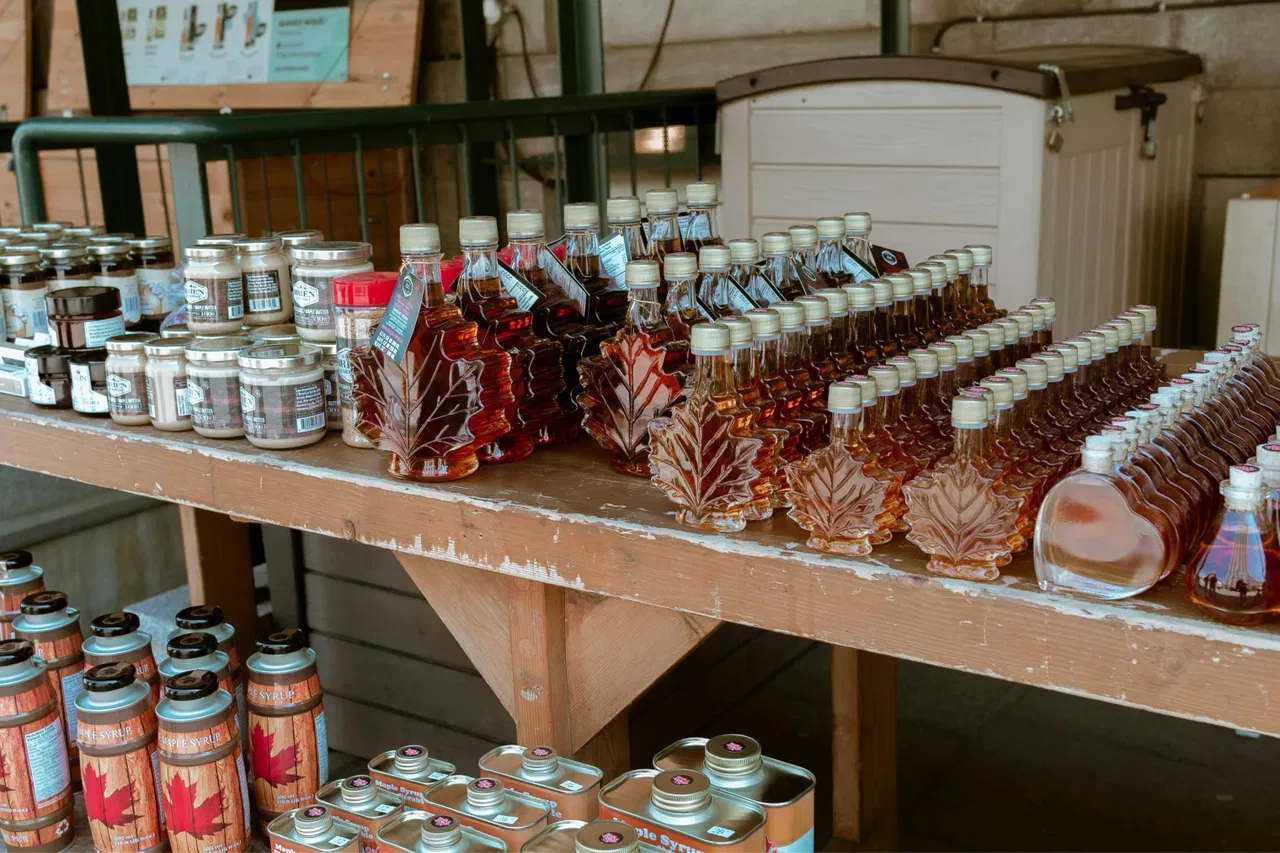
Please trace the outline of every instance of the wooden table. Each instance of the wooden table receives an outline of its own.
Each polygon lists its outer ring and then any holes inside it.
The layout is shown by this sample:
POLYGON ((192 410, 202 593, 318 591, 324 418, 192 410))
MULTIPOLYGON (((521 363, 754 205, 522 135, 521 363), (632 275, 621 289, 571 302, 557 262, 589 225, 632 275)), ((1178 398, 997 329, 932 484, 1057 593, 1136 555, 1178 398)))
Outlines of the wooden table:
POLYGON ((252 585, 243 536, 228 535, 234 517, 359 541, 393 551, 516 721, 521 743, 546 742, 615 771, 628 766, 625 713, 630 702, 724 619, 832 644, 836 833, 871 848, 894 844, 896 658, 904 658, 1212 723, 1280 735, 1280 705, 1272 708, 1269 691, 1280 684, 1280 638, 1275 629, 1227 627, 1200 616, 1179 587, 1163 587, 1135 600, 1108 603, 1042 593, 1024 553, 996 583, 983 584, 929 577, 920 551, 899 539, 858 560, 808 551, 801 530, 782 514, 736 535, 708 535, 675 524, 671 505, 648 482, 612 473, 601 450, 587 440, 450 484, 424 485, 394 481, 383 474, 384 454, 348 448, 334 435, 314 447, 285 452, 260 451, 247 443, 125 427, 4 397, 0 399, 0 463, 178 503, 182 508, 194 600, 221 600, 234 621, 252 611, 252 585))

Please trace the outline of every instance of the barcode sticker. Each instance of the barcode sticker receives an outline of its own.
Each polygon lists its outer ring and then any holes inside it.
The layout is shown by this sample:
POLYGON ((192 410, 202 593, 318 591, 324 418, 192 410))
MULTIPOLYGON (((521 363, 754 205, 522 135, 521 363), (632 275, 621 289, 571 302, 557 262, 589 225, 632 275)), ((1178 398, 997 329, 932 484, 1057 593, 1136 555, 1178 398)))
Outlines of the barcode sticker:
POLYGON ((734 830, 716 825, 707 829, 707 833, 713 835, 724 838, 731 838, 736 834, 734 830))
POLYGON ((326 428, 326 413, 322 412, 321 413, 299 417, 296 420, 296 432, 300 434, 326 428))
POLYGON ((250 298, 250 313, 261 313, 280 310, 281 306, 281 301, 278 296, 276 297, 250 298))

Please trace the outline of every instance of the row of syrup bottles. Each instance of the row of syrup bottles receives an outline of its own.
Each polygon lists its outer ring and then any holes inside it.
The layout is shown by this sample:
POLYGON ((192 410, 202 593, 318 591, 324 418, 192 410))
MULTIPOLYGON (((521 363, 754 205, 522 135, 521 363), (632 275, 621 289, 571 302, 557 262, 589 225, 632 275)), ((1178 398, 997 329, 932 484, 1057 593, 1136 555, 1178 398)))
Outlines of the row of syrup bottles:
POLYGON ((1194 368, 1158 387, 1146 403, 1134 407, 1087 437, 1081 452, 1081 467, 1047 495, 1037 526, 1036 570, 1041 587, 1114 600, 1140 594, 1167 577, 1185 581, 1193 602, 1214 618, 1240 624, 1261 622, 1280 609, 1280 551, 1276 539, 1276 510, 1280 487, 1280 449, 1274 429, 1280 410, 1280 370, 1259 350, 1260 328, 1252 324, 1233 327, 1234 338, 1220 349, 1206 353, 1194 368))

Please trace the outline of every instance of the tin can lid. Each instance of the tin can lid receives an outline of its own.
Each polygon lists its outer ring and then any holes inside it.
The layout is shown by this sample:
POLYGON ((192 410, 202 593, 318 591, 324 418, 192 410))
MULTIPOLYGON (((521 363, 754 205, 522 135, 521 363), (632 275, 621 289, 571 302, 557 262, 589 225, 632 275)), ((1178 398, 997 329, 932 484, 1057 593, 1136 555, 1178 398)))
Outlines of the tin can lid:
POLYGON ((178 628, 189 631, 195 631, 213 628, 223 624, 224 618, 222 609, 217 605, 198 605, 184 608, 175 615, 175 623, 178 628))
POLYGON ((170 638, 165 649, 170 657, 179 660, 184 660, 202 657, 212 653, 217 650, 217 640, 212 634, 205 632, 188 632, 170 638))
POLYGON ((402 772, 412 774, 420 773, 428 767, 430 755, 428 749, 424 746, 417 744, 409 744, 401 747, 395 751, 393 761, 396 769, 402 772))
POLYGON ((298 835, 307 838, 318 838, 328 835, 332 827, 332 818, 328 807, 320 804, 313 804, 297 809, 294 814, 294 827, 298 835))
POLYGON ((27 231, 23 230, 16 235, 19 241, 25 243, 30 243, 43 246, 57 241, 60 238, 55 233, 39 231, 27 231))
POLYGON ((125 611, 118 611, 99 616, 90 623, 90 630, 93 635, 100 638, 110 638, 128 635, 137 631, 141 625, 138 615, 125 611))
POLYGON ((300 343, 282 342, 262 344, 239 353, 239 363, 242 368, 261 370, 268 369, 294 369, 319 364, 322 354, 316 347, 300 343))
POLYGON ((290 248, 314 242, 319 242, 323 240, 323 234, 321 231, 312 229, 301 229, 299 230, 289 230, 278 232, 274 235, 281 240, 283 245, 290 248))
POLYGON ((293 256, 296 261, 303 262, 348 261, 366 261, 372 256, 372 248, 369 243, 354 241, 318 241, 292 247, 293 256))
POLYGON ((640 848, 638 835, 634 829, 621 821, 613 820, 598 820, 589 822, 579 829, 575 841, 575 853, 638 853, 640 848))
POLYGON ((722 775, 740 775, 753 773, 762 766, 763 757, 760 745, 755 739, 744 735, 727 734, 714 737, 708 740, 705 746, 705 763, 708 769, 722 775))
POLYGON ((711 788, 709 778, 704 774, 690 769, 678 769, 658 773, 652 780, 651 801, 654 807, 666 812, 683 813, 698 811, 711 799, 711 788))
POLYGON ((120 290, 112 287, 94 286, 81 286, 62 289, 48 295, 47 300, 50 314, 55 316, 109 314, 120 310, 121 306, 120 290))
POLYGON ((205 670, 192 670, 180 674, 169 679, 164 686, 165 697, 173 701, 190 701, 200 699, 214 694, 218 689, 218 683, 216 675, 212 672, 205 670))
POLYGON ((297 342, 301 340, 295 324, 291 323, 283 323, 264 326, 249 327, 247 336, 256 342, 277 342, 282 341, 297 342))
POLYGON ((136 238, 126 241, 131 249, 141 251, 152 250, 171 249, 171 242, 169 237, 165 235, 150 235, 140 238, 136 238))
POLYGON ((34 647, 30 640, 23 639, 14 639, 0 643, 0 667, 22 663, 34 657, 34 647))
POLYGON ((122 241, 117 243, 90 243, 87 247, 87 253, 96 258, 119 258, 128 257, 130 250, 130 246, 122 241))
POLYGON ((355 775, 343 779, 339 785, 342 799, 344 803, 354 805, 369 802, 377 798, 377 788, 369 775, 355 775))
POLYGON ((86 225, 80 226, 63 227, 63 236, 73 236, 86 238, 106 234, 105 225, 86 225))
POLYGON ((450 848, 460 840, 462 835, 462 828, 455 818, 447 815, 426 815, 421 827, 421 835, 422 847, 427 850, 450 848))
POLYGON ((276 655, 287 654, 301 650, 306 647, 302 630, 295 628, 289 628, 263 634, 256 642, 258 652, 265 655, 276 655))
POLYGON ((83 688, 90 692, 106 692, 125 688, 136 681, 136 671, 133 663, 121 662, 109 662, 92 667, 86 671, 83 677, 83 688))
POLYGON ((68 597, 64 592, 56 591, 40 591, 27 596, 21 601, 20 612, 25 615, 41 615, 59 612, 68 609, 68 597))
POLYGON ((33 563, 33 559, 32 554, 28 551, 20 549, 16 549, 10 551, 0 552, 0 569, 7 570, 15 570, 30 567, 33 563))
POLYGON ((469 806, 479 809, 490 809, 504 800, 504 785, 500 780, 492 777, 480 777, 471 780, 467 785, 466 800, 469 806))
POLYGON ((528 774, 538 776, 547 775, 555 772, 559 764, 559 754, 554 748, 544 745, 538 745, 525 750, 522 756, 522 769, 528 774))

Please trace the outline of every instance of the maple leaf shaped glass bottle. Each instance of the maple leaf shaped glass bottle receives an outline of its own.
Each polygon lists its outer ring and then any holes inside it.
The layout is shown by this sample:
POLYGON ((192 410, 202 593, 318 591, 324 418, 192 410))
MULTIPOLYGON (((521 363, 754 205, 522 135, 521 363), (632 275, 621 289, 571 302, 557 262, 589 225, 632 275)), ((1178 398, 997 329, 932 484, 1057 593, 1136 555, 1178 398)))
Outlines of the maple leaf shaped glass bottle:
MULTIPOLYGON (((840 371, 831 351, 831 329, 829 313, 829 304, 826 299, 816 295, 810 295, 793 300, 804 309, 806 338, 805 351, 805 359, 812 376, 822 382, 824 385, 836 380, 840 371)), ((825 390, 819 398, 820 404, 825 402, 825 390)))
POLYGON ((970 386, 980 378, 975 374, 974 365, 974 352, 972 339, 962 335, 954 335, 945 340, 955 347, 956 356, 954 378, 956 388, 961 390, 970 386))
POLYGON ((906 538, 931 556, 926 568, 935 574, 973 580, 994 580, 999 577, 998 565, 1010 557, 1010 541, 1017 533, 1019 501, 996 490, 997 476, 983 455, 984 434, 987 424, 987 402, 979 397, 956 397, 952 404, 952 424, 955 436, 952 453, 925 476, 904 485, 907 507, 906 520, 911 527, 906 538))
POLYGON ((919 267, 913 267, 904 272, 912 279, 912 292, 911 309, 913 328, 918 339, 924 346, 938 339, 937 331, 931 319, 929 302, 932 288, 932 274, 929 270, 919 267))
POLYGON ((892 289, 893 298, 892 311, 892 326, 891 333, 896 346, 893 352, 886 351, 886 357, 907 352, 922 345, 919 335, 916 333, 912 308, 914 285, 912 277, 904 273, 894 273, 884 277, 892 289))
POLYGON ((844 270, 842 243, 845 236, 845 221, 842 217, 819 218, 815 223, 818 243, 814 258, 815 271, 826 279, 828 288, 838 288, 853 281, 853 276, 844 270))
POLYGON ((695 360, 695 376, 688 398, 674 407, 669 417, 656 419, 650 426, 652 480, 677 506, 677 521, 709 531, 732 532, 744 530, 751 506, 761 498, 754 486, 769 476, 766 463, 773 454, 767 435, 754 428, 753 417, 734 388, 729 353, 729 329, 720 323, 705 323, 694 327, 691 347, 695 360))
POLYGON ((717 185, 712 182, 697 182, 686 185, 686 203, 688 210, 685 229, 684 250, 697 254, 703 245, 724 245, 719 232, 717 212, 719 206, 717 185))
MULTIPOLYGON (((927 467, 947 452, 951 442, 937 427, 931 413, 921 402, 917 360, 909 355, 900 355, 888 360, 887 364, 895 368, 899 379, 899 403, 903 422, 914 437, 917 446, 923 454, 922 467, 927 467)), ((927 350, 915 350, 933 356, 934 374, 924 380, 931 384, 936 375, 936 356, 927 350)))
MULTIPOLYGON (((957 252, 968 252, 971 265, 969 272, 970 287, 975 307, 979 313, 991 320, 1004 316, 1006 312, 998 309, 990 292, 991 283, 990 278, 993 255, 991 246, 982 244, 970 244, 957 252)), ((963 267, 964 261, 962 255, 958 257, 963 267)))
POLYGON ((825 288, 816 292, 816 296, 826 300, 828 309, 828 349, 830 357, 835 363, 837 374, 842 376, 852 372, 859 366, 850 350, 850 315, 848 294, 841 288, 825 288))
POLYGON ((440 277, 440 244, 438 227, 431 224, 401 225, 400 238, 403 270, 398 292, 388 310, 394 311, 412 276, 423 290, 415 314, 404 318, 409 327, 401 358, 385 351, 384 336, 376 335, 373 347, 355 349, 348 355, 353 377, 352 393, 359 419, 356 427, 379 448, 389 452, 387 472, 400 479, 430 481, 459 479, 477 470, 479 450, 512 431, 507 416, 515 404, 511 376, 511 356, 488 337, 482 343, 476 321, 466 320, 458 306, 446 299, 440 277))
POLYGON ((926 348, 937 356, 938 375, 934 385, 934 394, 932 399, 923 400, 935 414, 935 423, 949 439, 953 438, 951 431, 951 402, 959 391, 959 386, 956 380, 957 349, 954 343, 947 341, 938 341, 926 348))
POLYGON ((802 450, 809 453, 824 442, 829 419, 824 406, 825 384, 810 368, 808 360, 808 332, 805 325, 805 308, 796 302, 779 302, 769 307, 779 315, 781 332, 781 348, 783 373, 790 388, 800 393, 802 398, 801 406, 794 416, 806 427, 801 443, 802 450))
POLYGON ((786 506, 782 466, 785 460, 794 459, 799 451, 799 438, 801 431, 796 424, 787 425, 777 421, 775 401, 761 395, 755 381, 755 372, 753 341, 754 335, 752 323, 746 317, 734 315, 721 318, 718 322, 730 329, 730 358, 733 374, 734 387, 742 399, 744 406, 752 413, 752 422, 758 430, 770 434, 773 453, 768 463, 769 481, 758 483, 757 490, 767 489, 769 501, 759 500, 748 510, 747 520, 762 520, 770 517, 774 509, 786 506))
POLYGON ((988 340, 988 360, 989 366, 988 375, 993 375, 1002 368, 1010 365, 1005 363, 1004 349, 1005 350, 1004 328, 995 323, 989 323, 977 326, 976 331, 981 331, 986 333, 988 340))
POLYGON ((1040 307, 1044 313, 1044 322, 1045 328, 1046 346, 1054 344, 1054 326, 1056 315, 1056 300, 1052 297, 1037 296, 1030 301, 1032 305, 1040 307))
POLYGON ((971 275, 973 264, 973 254, 966 249, 945 250, 944 255, 952 257, 956 263, 954 310, 953 319, 956 329, 960 331, 978 325, 991 319, 974 306, 973 293, 971 286, 971 275))
POLYGON ((872 227, 872 219, 870 214, 865 212, 850 212, 843 215, 845 231, 845 247, 849 249, 851 253, 865 264, 868 270, 875 272, 879 269, 874 259, 872 244, 870 238, 872 227))
POLYGON ((955 256, 947 254, 937 254, 929 257, 925 263, 937 263, 943 265, 945 272, 942 293, 942 309, 941 314, 942 324, 947 330, 943 337, 961 332, 965 327, 959 323, 957 285, 958 287, 959 262, 955 256))
POLYGON ((859 429, 862 408, 861 389, 855 382, 836 382, 829 387, 827 407, 831 422, 830 438, 827 443, 801 460, 787 465, 789 516, 810 534, 807 545, 816 550, 854 556, 871 553, 872 537, 885 531, 886 505, 898 500, 898 477, 878 464, 875 457, 862 441, 859 429))
POLYGON ((875 341, 884 359, 903 352, 894 335, 892 282, 883 278, 869 280, 865 283, 872 287, 875 297, 875 312, 873 318, 875 341))
POLYGON ((814 225, 795 225, 788 228, 788 232, 791 238, 792 258, 799 273, 800 282, 807 296, 820 288, 836 286, 836 282, 830 281, 817 270, 818 232, 814 225))
POLYGON ((790 435, 783 447, 783 458, 789 462, 801 456, 806 436, 823 429, 822 421, 806 416, 806 402, 804 392, 790 386, 784 368, 781 338, 781 318, 779 312, 770 308, 750 310, 742 316, 752 324, 753 338, 752 342, 754 378, 756 388, 762 401, 771 400, 776 404, 775 421, 766 420, 766 426, 783 426, 790 435))
POLYGON ((1029 347, 1033 353, 1049 345, 1050 341, 1047 332, 1045 311, 1040 305, 1032 304, 1020 306, 1018 310, 1030 314, 1032 319, 1032 336, 1029 347))
POLYGON ((741 312, 757 307, 744 297, 741 291, 730 278, 731 257, 730 248, 720 245, 708 245, 702 247, 698 254, 699 274, 696 288, 697 296, 704 307, 717 317, 741 312))
POLYGON ((874 321, 875 315, 875 289, 866 284, 850 284, 842 288, 847 294, 850 308, 849 321, 849 349, 855 368, 865 371, 868 367, 882 362, 884 357, 876 341, 874 321))
POLYGON ((697 298, 698 265, 696 257, 692 253, 679 252, 668 255, 661 266, 666 279, 665 311, 669 326, 676 338, 687 342, 690 338, 692 326, 712 319, 697 298))
POLYGON ((599 252, 599 208, 594 202, 568 203, 563 209, 564 235, 564 265, 587 292, 587 308, 585 316, 592 323, 615 330, 620 326, 627 311, 628 297, 625 289, 617 286, 612 279, 602 274, 599 252))
POLYGON ((645 205, 648 221, 648 241, 652 258, 661 262, 668 253, 692 251, 684 245, 678 223, 679 198, 676 190, 669 188, 648 190, 645 195, 645 205))
POLYGON ((731 257, 731 267, 730 274, 756 306, 763 307, 775 301, 783 301, 783 297, 775 289, 765 273, 757 240, 747 238, 741 238, 728 241, 731 257))
POLYGON ((510 373, 514 403, 508 414, 511 432, 481 447, 477 456, 482 463, 505 463, 525 458, 532 452, 534 436, 542 432, 563 415, 558 396, 564 391, 563 349, 558 341, 537 338, 533 331, 533 317, 502 284, 497 256, 498 225, 493 217, 466 217, 459 221, 459 238, 463 253, 463 266, 454 288, 455 303, 479 326, 481 346, 494 344, 511 355, 510 373))
MULTIPOLYGON (((868 374, 853 374, 845 380, 859 385, 862 393, 863 413, 860 431, 864 442, 877 459, 879 464, 896 475, 901 483, 916 477, 920 470, 920 463, 906 456, 898 442, 881 421, 881 412, 887 407, 880 402, 878 381, 868 374)), ((905 532, 909 529, 904 517, 906 510, 905 501, 899 501, 887 509, 893 513, 886 525, 889 532, 905 532)), ((887 536, 882 540, 872 538, 873 545, 887 540, 887 536)))
POLYGON ((945 297, 947 282, 947 270, 946 265, 932 258, 918 265, 920 269, 927 271, 930 275, 930 286, 927 302, 928 317, 933 333, 927 342, 944 338, 956 332, 945 312, 945 297))
POLYGON ((1221 484, 1223 504, 1188 562, 1186 576, 1191 599, 1203 612, 1220 621, 1238 624, 1255 624, 1272 619, 1280 608, 1280 545, 1275 524, 1267 508, 1267 494, 1260 469, 1253 465, 1237 465, 1231 467, 1229 479, 1221 484))
POLYGON ((767 232, 761 238, 761 250, 765 275, 773 285, 775 290, 786 300, 791 300, 807 293, 801 282, 800 273, 792 254, 792 236, 786 232, 767 232))
POLYGON ((971 340, 972 362, 972 373, 975 382, 991 375, 994 371, 990 359, 990 338, 987 331, 980 327, 964 331, 961 336, 971 340))

